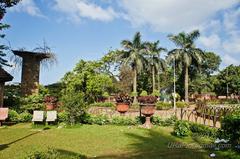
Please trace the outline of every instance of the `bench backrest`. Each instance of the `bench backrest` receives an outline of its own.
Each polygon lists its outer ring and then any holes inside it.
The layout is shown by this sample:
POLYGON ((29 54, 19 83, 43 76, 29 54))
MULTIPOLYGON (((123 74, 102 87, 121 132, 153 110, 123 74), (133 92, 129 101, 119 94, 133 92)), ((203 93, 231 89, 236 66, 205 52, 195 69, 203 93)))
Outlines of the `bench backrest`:
POLYGON ((44 112, 42 111, 34 111, 33 114, 33 119, 31 120, 36 121, 43 121, 44 117, 44 112))
POLYGON ((45 120, 50 121, 55 121, 57 118, 57 111, 47 111, 47 119, 45 120))
POLYGON ((4 121, 5 120, 8 118, 8 108, 0 108, 0 120, 4 121))

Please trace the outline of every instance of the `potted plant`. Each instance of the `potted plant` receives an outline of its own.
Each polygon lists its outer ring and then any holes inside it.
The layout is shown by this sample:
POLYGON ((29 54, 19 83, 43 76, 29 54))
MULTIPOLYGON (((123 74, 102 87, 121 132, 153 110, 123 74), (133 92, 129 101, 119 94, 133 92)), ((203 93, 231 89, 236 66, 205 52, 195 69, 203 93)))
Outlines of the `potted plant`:
POLYGON ((139 99, 138 100, 140 104, 141 110, 141 114, 143 114, 146 118, 146 122, 144 123, 144 127, 149 128, 151 128, 152 125, 150 121, 150 117, 155 113, 155 104, 157 100, 157 97, 153 96, 141 96, 137 98, 139 99))
POLYGON ((124 93, 120 94, 116 96, 115 95, 116 107, 117 111, 122 114, 122 115, 128 111, 130 103, 131 103, 131 98, 126 94, 122 94, 124 93))
POLYGON ((53 96, 45 96, 44 101, 46 108, 46 110, 51 110, 55 109, 56 104, 57 102, 57 98, 53 96))

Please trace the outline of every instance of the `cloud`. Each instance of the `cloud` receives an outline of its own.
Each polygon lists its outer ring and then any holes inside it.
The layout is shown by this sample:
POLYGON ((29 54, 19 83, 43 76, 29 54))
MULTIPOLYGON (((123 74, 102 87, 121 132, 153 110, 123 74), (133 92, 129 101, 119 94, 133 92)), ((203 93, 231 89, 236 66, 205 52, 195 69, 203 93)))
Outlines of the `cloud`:
POLYGON ((111 21, 119 15, 110 7, 104 8, 94 3, 90 3, 89 1, 85 0, 73 0, 69 1, 65 0, 55 0, 55 2, 54 9, 67 15, 67 18, 70 19, 75 22, 80 22, 82 18, 88 18, 92 20, 104 21, 105 22, 111 21))
POLYGON ((240 63, 240 61, 235 58, 234 57, 227 54, 223 56, 223 63, 227 65, 231 65, 231 64, 235 65, 239 65, 240 63))
POLYGON ((240 54, 240 37, 231 37, 231 38, 227 40, 223 43, 223 47, 225 51, 231 54, 240 54))
POLYGON ((41 12, 39 8, 37 6, 33 0, 22 0, 19 4, 11 8, 10 7, 10 11, 20 12, 24 12, 32 16, 40 17, 45 18, 45 17, 41 12))
POLYGON ((199 42, 203 45, 208 48, 219 49, 220 44, 221 46, 221 41, 220 37, 216 34, 213 34, 209 36, 202 36, 199 38, 199 42))
POLYGON ((194 2, 191 0, 121 0, 121 4, 125 11, 128 16, 128 20, 135 26, 141 26, 148 25, 156 31, 161 32, 178 32, 188 30, 193 28, 198 27, 216 15, 220 11, 227 9, 240 2, 237 0, 194 0, 194 2))

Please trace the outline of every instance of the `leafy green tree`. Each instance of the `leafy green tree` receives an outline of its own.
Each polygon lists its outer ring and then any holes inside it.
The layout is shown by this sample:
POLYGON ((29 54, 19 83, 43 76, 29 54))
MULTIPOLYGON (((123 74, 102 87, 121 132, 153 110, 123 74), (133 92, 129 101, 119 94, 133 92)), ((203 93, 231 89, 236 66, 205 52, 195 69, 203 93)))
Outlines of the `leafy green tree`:
POLYGON ((217 95, 221 95, 240 94, 240 66, 237 66, 231 65, 222 70, 217 76, 216 74, 216 79, 214 85, 215 83, 215 91, 217 95), (228 91, 227 89, 228 87, 228 91))
POLYGON ((134 94, 135 94, 133 103, 137 103, 137 98, 136 94, 137 90, 137 77, 138 73, 142 70, 144 65, 146 62, 146 60, 143 53, 145 52, 145 48, 142 42, 140 32, 137 32, 134 37, 132 41, 127 40, 123 40, 121 43, 122 47, 123 45, 124 50, 118 50, 116 51, 116 55, 115 57, 117 61, 121 61, 121 64, 124 66, 131 66, 132 69, 134 73, 133 84, 133 90, 134 94))
POLYGON ((174 60, 176 64, 180 69, 181 67, 183 74, 184 72, 184 82, 185 96, 185 100, 186 102, 190 101, 188 99, 189 77, 189 70, 190 66, 195 65, 199 66, 201 65, 204 58, 204 52, 200 49, 195 47, 194 42, 200 35, 199 31, 196 30, 189 33, 182 32, 177 35, 169 35, 169 39, 173 42, 175 43, 175 44, 178 48, 171 50, 168 54, 168 60, 172 62, 173 64, 174 60))
POLYGON ((220 56, 213 52, 205 52, 205 54, 203 62, 201 66, 201 73, 206 74, 208 76, 209 76, 214 73, 214 72, 219 71, 219 67, 222 61, 220 56))
MULTIPOLYGON (((1 21, 4 16, 5 12, 6 14, 6 9, 13 6, 17 4, 20 0, 1 0, 0 5, 0 21, 1 21)), ((9 49, 6 45, 0 44, 0 67, 5 66, 12 66, 10 65, 9 65, 7 60, 4 58, 6 55, 5 51, 8 49, 9 49)), ((5 29, 9 28, 10 26, 6 24, 4 24, 0 22, 0 33, 1 32, 5 29)), ((3 39, 5 36, 5 34, 0 34, 0 38, 3 39)))
POLYGON ((0 5, 0 20, 3 18, 5 13, 6 13, 6 9, 11 7, 15 5, 22 0, 1 0, 0 5))
POLYGON ((130 67, 126 66, 122 66, 121 68, 120 66, 119 73, 119 80, 116 84, 118 88, 119 91, 121 92, 130 94, 132 92, 132 88, 133 82, 132 80, 134 76, 134 72, 133 71, 130 67))
POLYGON ((212 78, 213 76, 212 74, 218 72, 221 61, 221 57, 212 52, 205 52, 205 57, 203 61, 199 72, 198 69, 198 68, 194 66, 191 67, 189 71, 189 73, 191 77, 190 81, 189 88, 191 92, 197 92, 198 94, 205 93, 213 92, 214 90, 214 86, 212 78))
POLYGON ((103 93, 106 92, 110 92, 112 91, 114 86, 113 87, 112 79, 110 76, 103 72, 101 66, 103 65, 102 62, 94 61, 85 61, 81 60, 76 66, 73 71, 66 73, 66 74, 62 80, 63 84, 65 88, 62 93, 65 94, 69 92, 83 93, 84 94, 84 98, 86 102, 91 103, 97 100, 99 98, 97 97, 102 97, 103 93))
POLYGON ((160 70, 164 71, 166 68, 166 64, 164 60, 160 58, 160 54, 162 51, 166 51, 166 49, 157 45, 159 45, 159 41, 157 41, 152 43, 148 42, 144 45, 146 45, 147 55, 148 64, 150 72, 152 72, 152 92, 153 92, 157 89, 155 88, 156 84, 155 79, 156 73, 157 71, 158 77, 158 90, 160 90, 159 76, 160 70))

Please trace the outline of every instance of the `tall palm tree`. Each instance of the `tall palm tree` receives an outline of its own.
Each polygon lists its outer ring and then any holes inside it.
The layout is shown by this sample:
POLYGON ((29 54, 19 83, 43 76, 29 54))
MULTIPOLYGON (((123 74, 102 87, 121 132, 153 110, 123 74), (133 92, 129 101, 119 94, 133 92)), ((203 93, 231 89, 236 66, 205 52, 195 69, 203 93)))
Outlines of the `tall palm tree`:
POLYGON ((146 46, 146 51, 148 58, 148 64, 149 68, 152 73, 152 91, 156 90, 156 84, 155 79, 156 73, 157 71, 158 77, 158 89, 160 89, 159 83, 160 79, 159 78, 160 70, 165 70, 166 66, 166 64, 164 60, 160 58, 160 54, 162 51, 166 51, 166 49, 162 47, 159 47, 159 41, 158 41, 151 43, 152 42, 148 42, 144 45, 146 46))
POLYGON ((121 62, 122 64, 126 66, 131 66, 132 69, 134 73, 133 83, 134 101, 132 102, 137 103, 137 77, 138 73, 142 70, 144 65, 146 62, 146 60, 143 53, 145 51, 144 46, 141 39, 141 35, 140 32, 137 32, 134 36, 133 40, 131 41, 127 40, 123 40, 121 43, 123 50, 119 51, 116 54, 116 60, 122 61, 121 62))
POLYGON ((197 30, 195 30, 189 33, 182 32, 177 35, 170 35, 168 36, 171 41, 175 43, 175 44, 178 48, 171 50, 168 54, 168 55, 167 59, 171 62, 173 62, 175 60, 176 65, 181 68, 184 74, 184 78, 185 96, 185 101, 188 102, 188 89, 189 71, 189 67, 192 65, 200 66, 204 58, 204 52, 200 49, 195 47, 194 42, 200 35, 199 31, 197 30))

